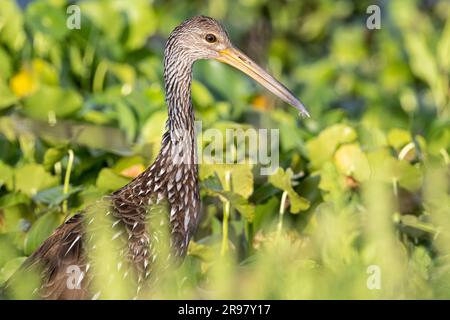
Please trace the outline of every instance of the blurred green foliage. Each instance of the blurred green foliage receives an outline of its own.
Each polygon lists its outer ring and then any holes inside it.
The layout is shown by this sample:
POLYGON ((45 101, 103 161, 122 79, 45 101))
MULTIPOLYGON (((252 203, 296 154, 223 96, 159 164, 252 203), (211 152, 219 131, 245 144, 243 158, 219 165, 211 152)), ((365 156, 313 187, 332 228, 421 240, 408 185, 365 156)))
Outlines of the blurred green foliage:
MULTIPOLYGON (((255 0, 194 2, 131 0, 76 1, 81 9, 81 30, 67 29, 67 0, 36 0, 21 9, 14 0, 0 1, 0 283, 6 280, 32 251, 68 216, 128 182, 156 157, 166 117, 162 73, 164 40, 175 26, 192 15, 206 14, 224 22, 235 44, 264 66, 298 95, 311 112, 311 119, 301 120, 294 110, 273 99, 239 72, 215 62, 197 62, 192 90, 197 119, 202 119, 204 128, 280 128, 280 169, 270 178, 258 176, 255 166, 201 164, 203 219, 179 275, 159 291, 157 297, 220 298, 450 298, 450 201, 449 197, 450 133, 450 2, 398 0, 392 1, 279 1, 255 0), (366 8, 374 2, 381 6, 381 30, 366 29, 366 8), (219 256, 224 208, 231 205, 225 239, 230 239, 226 259, 219 256), (367 285, 372 264, 381 268, 381 289, 370 290, 367 285)), ((126 297, 126 293, 109 295, 113 297, 126 297)))

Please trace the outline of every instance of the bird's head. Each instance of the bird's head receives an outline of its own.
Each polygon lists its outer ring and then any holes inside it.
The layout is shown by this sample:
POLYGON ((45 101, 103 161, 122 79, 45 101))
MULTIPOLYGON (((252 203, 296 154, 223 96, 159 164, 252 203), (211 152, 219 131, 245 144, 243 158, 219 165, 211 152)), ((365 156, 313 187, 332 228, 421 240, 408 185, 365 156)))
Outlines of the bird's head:
POLYGON ((232 44, 227 33, 220 23, 210 17, 200 16, 196 16, 185 21, 173 30, 166 45, 165 54, 166 58, 170 56, 172 51, 177 51, 179 58, 192 62, 201 59, 214 59, 232 66, 240 70, 261 84, 284 101, 290 104, 299 110, 302 115, 309 117, 309 113, 300 101, 283 85, 232 44))

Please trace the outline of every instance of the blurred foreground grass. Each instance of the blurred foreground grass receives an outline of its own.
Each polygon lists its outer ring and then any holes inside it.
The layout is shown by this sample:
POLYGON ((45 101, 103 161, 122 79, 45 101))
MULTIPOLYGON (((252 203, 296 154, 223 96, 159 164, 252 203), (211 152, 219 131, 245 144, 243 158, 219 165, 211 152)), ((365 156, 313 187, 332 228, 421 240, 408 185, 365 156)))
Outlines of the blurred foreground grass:
MULTIPOLYGON (((197 118, 203 120, 203 128, 280 128, 280 170, 268 178, 259 176, 257 166, 201 164, 203 219, 185 262, 177 269, 161 272, 161 280, 145 296, 151 298, 356 298, 450 298, 450 200, 449 196, 450 108, 449 80, 450 68, 450 5, 448 1, 379 1, 382 11, 381 30, 365 29, 367 2, 363 1, 274 1, 211 1, 207 4, 170 1, 79 1, 82 15, 82 30, 70 30, 65 27, 67 2, 63 0, 34 1, 22 9, 12 0, 0 1, 0 284, 7 279, 17 268, 64 219, 127 182, 142 171, 157 154, 166 116, 162 78, 162 53, 165 38, 176 25, 189 16, 204 13, 223 21, 235 42, 290 87, 311 110, 312 118, 301 122, 294 111, 273 100, 241 74, 217 63, 199 62, 196 66, 192 92, 197 118), (227 202, 232 206, 224 238, 222 221, 227 202)), ((119 280, 106 285, 107 298, 131 298, 132 284, 119 280)), ((105 242, 99 266, 118 265, 111 244, 105 242)), ((26 298, 25 289, 18 287, 16 298, 26 298)), ((99 280, 98 290, 108 282, 99 280)))

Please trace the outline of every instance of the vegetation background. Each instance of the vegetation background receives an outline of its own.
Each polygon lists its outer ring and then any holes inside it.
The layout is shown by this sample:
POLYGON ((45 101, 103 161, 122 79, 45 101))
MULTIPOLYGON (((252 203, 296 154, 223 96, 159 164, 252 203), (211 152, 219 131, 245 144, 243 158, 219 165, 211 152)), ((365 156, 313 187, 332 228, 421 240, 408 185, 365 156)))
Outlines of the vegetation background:
MULTIPOLYGON (((445 0, 346 1, 320 0, 159 1, 135 0, 129 1, 1 0, 0 5, 0 284, 5 281, 40 243, 71 214, 125 184, 152 162, 158 150, 166 116, 162 78, 162 57, 165 40, 174 27, 191 15, 206 14, 224 22, 235 44, 269 70, 299 96, 311 112, 311 119, 301 120, 295 110, 277 100, 239 72, 216 62, 202 61, 196 64, 192 91, 197 119, 203 120, 203 128, 280 128, 280 169, 271 177, 260 176, 256 165, 201 165, 203 219, 184 263, 156 296, 166 298, 356 298, 450 298, 450 200, 449 196, 450 108, 450 2, 445 0), (81 30, 68 30, 66 6, 75 3, 81 7, 81 30), (381 7, 381 30, 366 29, 367 7, 373 3, 381 7)), ((121 282, 110 288, 110 298, 128 298, 121 282)), ((16 298, 27 298, 18 290, 16 298)))

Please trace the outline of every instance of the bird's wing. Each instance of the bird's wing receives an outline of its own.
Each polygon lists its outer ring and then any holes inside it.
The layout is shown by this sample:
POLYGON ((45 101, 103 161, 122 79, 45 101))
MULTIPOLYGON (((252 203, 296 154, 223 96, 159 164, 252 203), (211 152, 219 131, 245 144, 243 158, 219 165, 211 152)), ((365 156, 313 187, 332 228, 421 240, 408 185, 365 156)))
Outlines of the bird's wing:
POLYGON ((27 259, 19 270, 12 276, 7 285, 8 288, 13 288, 15 281, 20 280, 21 276, 25 272, 37 272, 40 276, 42 282, 38 288, 33 288, 33 295, 45 299, 85 299, 89 298, 89 293, 88 289, 90 280, 84 273, 86 270, 86 257, 83 248, 83 214, 77 214, 71 218, 55 230, 51 236, 45 240, 37 250, 27 259))

